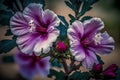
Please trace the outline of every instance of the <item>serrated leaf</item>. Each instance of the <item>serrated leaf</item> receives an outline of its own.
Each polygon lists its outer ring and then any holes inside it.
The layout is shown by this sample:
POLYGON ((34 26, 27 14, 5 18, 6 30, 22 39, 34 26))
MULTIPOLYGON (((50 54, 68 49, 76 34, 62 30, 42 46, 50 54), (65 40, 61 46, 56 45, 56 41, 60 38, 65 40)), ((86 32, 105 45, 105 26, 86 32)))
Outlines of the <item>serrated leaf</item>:
POLYGON ((100 0, 88 0, 88 2, 91 6, 92 5, 100 0))
POLYGON ((83 15, 88 11, 92 9, 91 5, 90 5, 86 0, 83 4, 82 8, 80 12, 77 16, 77 17, 81 17, 83 15))
POLYGON ((99 55, 96 55, 97 58, 100 64, 104 64, 104 63, 99 55))
POLYGON ((74 11, 76 11, 77 10, 75 5, 71 4, 69 1, 65 1, 65 4, 74 11))
POLYGON ((70 18, 70 24, 71 24, 76 20, 74 16, 70 14, 68 15, 70 18))
POLYGON ((58 15, 58 18, 63 22, 66 27, 70 26, 69 25, 64 16, 62 16, 58 15))
POLYGON ((0 14, 0 24, 3 25, 9 25, 10 18, 13 16, 13 12, 10 10, 6 10, 8 11, 1 11, 0 14))
POLYGON ((89 73, 87 72, 83 72, 77 71, 73 73, 70 77, 71 80, 88 80, 89 78, 89 73))
POLYGON ((83 22, 92 18, 91 16, 86 16, 82 17, 83 18, 79 21, 83 22))
POLYGON ((115 80, 120 80, 120 68, 119 68, 116 73, 117 73, 117 76, 115 80))
POLYGON ((57 28, 59 31, 60 29, 60 33, 59 37, 61 40, 65 39, 65 38, 67 35, 67 30, 68 28, 61 23, 60 24, 57 28))
POLYGON ((48 76, 49 78, 53 78, 51 77, 55 76, 55 80, 65 80, 65 76, 64 78, 65 74, 63 71, 58 71, 51 69, 50 70, 50 74, 48 76))
POLYGON ((11 40, 5 39, 7 40, 4 40, 0 41, 0 55, 2 53, 6 53, 13 49, 16 45, 16 40, 15 39, 11 40))
POLYGON ((11 31, 11 29, 8 29, 5 34, 5 36, 9 36, 13 35, 11 31))
POLYGON ((61 68, 62 66, 62 64, 57 60, 59 59, 54 59, 51 63, 52 66, 55 67, 61 68))

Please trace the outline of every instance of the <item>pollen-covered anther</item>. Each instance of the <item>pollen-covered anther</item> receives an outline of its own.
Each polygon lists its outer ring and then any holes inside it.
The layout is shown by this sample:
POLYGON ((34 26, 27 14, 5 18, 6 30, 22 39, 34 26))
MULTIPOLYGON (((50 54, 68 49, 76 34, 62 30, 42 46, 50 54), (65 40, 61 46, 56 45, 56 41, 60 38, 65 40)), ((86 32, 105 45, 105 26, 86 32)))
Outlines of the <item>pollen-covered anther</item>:
POLYGON ((101 36, 103 34, 99 33, 95 35, 93 39, 96 45, 101 44, 101 40, 104 38, 101 36))
POLYGON ((35 29, 34 20, 31 19, 28 23, 30 27, 29 30, 29 32, 33 32, 35 29))

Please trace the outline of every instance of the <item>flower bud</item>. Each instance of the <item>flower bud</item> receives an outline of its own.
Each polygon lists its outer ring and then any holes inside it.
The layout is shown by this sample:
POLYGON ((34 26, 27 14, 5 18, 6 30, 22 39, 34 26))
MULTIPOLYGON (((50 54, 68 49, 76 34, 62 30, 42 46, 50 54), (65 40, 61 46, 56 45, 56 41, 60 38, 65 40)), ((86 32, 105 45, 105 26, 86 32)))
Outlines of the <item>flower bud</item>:
POLYGON ((67 49, 67 45, 63 42, 61 41, 57 43, 56 46, 56 50, 61 53, 64 53, 67 49))
POLYGON ((115 64, 113 64, 111 65, 104 70, 103 72, 104 76, 112 78, 115 78, 117 76, 116 72, 118 68, 119 67, 115 64))
POLYGON ((102 71, 103 66, 101 64, 97 64, 93 66, 93 71, 96 73, 101 73, 102 71))

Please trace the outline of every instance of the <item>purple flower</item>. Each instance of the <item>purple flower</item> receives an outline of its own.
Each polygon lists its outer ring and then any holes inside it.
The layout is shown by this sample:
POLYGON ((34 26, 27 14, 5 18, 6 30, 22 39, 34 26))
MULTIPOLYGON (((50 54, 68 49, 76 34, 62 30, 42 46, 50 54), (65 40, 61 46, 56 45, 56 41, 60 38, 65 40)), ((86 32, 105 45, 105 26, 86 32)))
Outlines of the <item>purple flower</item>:
POLYGON ((60 21, 57 16, 54 12, 48 9, 43 11, 42 6, 41 4, 32 3, 30 4, 24 9, 23 13, 19 12, 18 12, 11 18, 10 22, 10 26, 11 30, 14 35, 18 36, 17 41, 16 41, 20 50, 24 53, 27 54, 29 54, 33 52, 38 56, 42 53, 48 53, 52 44, 57 38, 59 34, 59 29, 58 31, 56 27, 59 25, 60 21))
POLYGON ((104 76, 108 77, 109 78, 115 78, 117 76, 116 72, 118 68, 119 67, 115 64, 113 64, 111 65, 103 71, 104 76))
POLYGON ((35 74, 38 74, 43 77, 47 76, 49 73, 50 66, 49 59, 50 61, 50 57, 41 58, 40 56, 35 56, 34 54, 32 55, 23 54, 22 52, 18 52, 17 55, 16 53, 14 57, 16 62, 19 66, 19 71, 22 76, 26 78, 30 78, 29 79, 33 78, 35 74))
POLYGON ((111 52, 114 48, 114 42, 113 38, 109 36, 107 32, 101 33, 99 32, 104 28, 104 24, 103 21, 99 18, 93 18, 91 19, 86 21, 82 23, 82 22, 76 20, 70 27, 69 25, 68 33, 68 37, 70 40, 70 46, 71 46, 70 50, 73 56, 75 56, 75 59, 79 61, 82 61, 82 64, 83 66, 91 69, 94 63, 98 64, 98 59, 97 61, 96 53, 105 54, 107 54, 111 52))
POLYGON ((67 45, 63 42, 61 41, 57 43, 56 46, 56 50, 61 53, 64 53, 67 49, 67 45))
POLYGON ((96 73, 101 73, 102 71, 103 66, 101 64, 97 64, 93 66, 93 71, 96 73))

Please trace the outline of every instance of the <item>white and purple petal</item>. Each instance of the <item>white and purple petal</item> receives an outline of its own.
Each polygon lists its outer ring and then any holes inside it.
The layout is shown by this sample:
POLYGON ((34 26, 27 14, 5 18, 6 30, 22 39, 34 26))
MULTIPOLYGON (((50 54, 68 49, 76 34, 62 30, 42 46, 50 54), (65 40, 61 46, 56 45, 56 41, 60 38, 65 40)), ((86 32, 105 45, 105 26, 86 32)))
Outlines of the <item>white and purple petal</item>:
POLYGON ((93 51, 86 49, 85 52, 85 57, 83 61, 82 60, 82 65, 86 68, 92 69, 92 68, 94 64, 98 64, 99 63, 95 54, 93 51))
POLYGON ((33 49, 35 45, 39 38, 39 34, 35 33, 33 34, 28 34, 21 36, 18 37, 16 43, 17 41, 18 46, 21 51, 22 52, 26 54, 32 55, 31 54, 33 51, 33 49))
POLYGON ((56 27, 57 26, 59 25, 60 21, 56 14, 52 11, 48 9, 47 9, 43 12, 42 19, 44 24, 49 26, 48 27, 48 28, 52 26, 56 27))
POLYGON ((27 19, 28 23, 31 19, 35 21, 33 22, 37 25, 40 25, 38 24, 42 23, 42 15, 43 11, 42 6, 41 4, 32 3, 30 4, 24 9, 23 14, 23 16, 27 19))
POLYGON ((48 33, 48 34, 44 39, 44 36, 41 36, 41 37, 37 43, 36 44, 34 48, 35 55, 40 55, 42 53, 48 53, 50 49, 51 45, 52 47, 53 42, 55 42, 59 34, 59 30, 56 29, 52 30, 52 31, 48 33))
POLYGON ((50 61, 50 57, 46 57, 41 59, 40 60, 37 65, 37 69, 39 74, 41 75, 39 76, 45 77, 49 74, 50 66, 51 68, 50 64, 49 59, 50 61))
POLYGON ((94 44, 90 45, 90 47, 89 48, 94 51, 101 54, 107 54, 111 53, 114 49, 114 43, 115 43, 114 39, 110 36, 109 35, 107 32, 105 32, 101 35, 103 39, 101 40, 100 44, 96 45, 95 44, 93 45, 94 44))
POLYGON ((27 20, 24 18, 22 13, 21 12, 17 12, 10 20, 10 27, 13 34, 19 36, 19 35, 23 35, 29 32, 29 29, 27 20))
POLYGON ((84 29, 83 24, 79 21, 76 20, 74 23, 73 22, 71 26, 69 26, 68 32, 67 30, 68 34, 67 34, 69 39, 72 40, 76 40, 74 39, 80 40, 80 37, 81 39, 84 33, 84 29))
POLYGON ((84 36, 82 37, 86 38, 91 36, 98 32, 104 28, 104 24, 102 20, 99 18, 93 18, 89 20, 88 20, 83 23, 84 25, 84 36))

